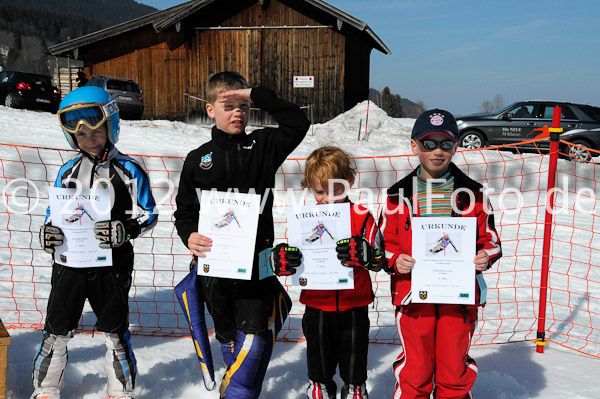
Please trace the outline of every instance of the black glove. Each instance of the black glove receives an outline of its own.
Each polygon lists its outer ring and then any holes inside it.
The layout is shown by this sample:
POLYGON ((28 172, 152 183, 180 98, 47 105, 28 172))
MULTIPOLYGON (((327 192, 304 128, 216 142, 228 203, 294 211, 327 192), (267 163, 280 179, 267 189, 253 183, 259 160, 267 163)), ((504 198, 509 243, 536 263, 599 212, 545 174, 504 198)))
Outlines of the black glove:
POLYGON ((301 263, 302 254, 299 249, 295 247, 291 247, 284 243, 282 243, 277 245, 273 248, 269 257, 270 263, 274 273, 278 276, 289 276, 296 273, 296 269, 301 263))
POLYGON ((336 249, 338 258, 344 266, 351 267, 361 267, 373 271, 379 271, 382 266, 382 255, 380 251, 369 244, 365 238, 359 235, 355 235, 347 239, 344 239, 337 241, 336 249))
POLYGON ((100 248, 115 248, 119 247, 128 241, 139 236, 141 230, 140 226, 135 219, 129 219, 123 222, 119 220, 109 221, 105 221, 95 222, 94 229, 95 237, 101 241, 99 245, 100 248))
POLYGON ((47 224, 41 226, 39 236, 40 243, 43 249, 52 255, 55 251, 54 247, 59 246, 63 244, 64 236, 62 230, 58 227, 47 224))

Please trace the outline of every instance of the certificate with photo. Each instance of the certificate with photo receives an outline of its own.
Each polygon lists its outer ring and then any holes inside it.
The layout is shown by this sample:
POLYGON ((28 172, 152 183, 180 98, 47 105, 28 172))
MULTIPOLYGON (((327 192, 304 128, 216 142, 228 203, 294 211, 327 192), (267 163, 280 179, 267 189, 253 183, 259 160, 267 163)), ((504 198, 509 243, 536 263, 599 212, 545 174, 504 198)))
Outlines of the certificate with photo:
POLYGON ((112 250, 99 247, 100 242, 94 235, 94 225, 96 221, 110 220, 110 190, 99 187, 95 189, 85 189, 49 187, 48 192, 52 225, 60 228, 64 235, 63 245, 55 247, 54 260, 57 263, 74 268, 112 266, 112 250))
POLYGON ((337 257, 336 246, 337 241, 351 236, 350 213, 350 203, 341 203, 337 204, 331 204, 307 206, 301 208, 287 207, 288 244, 297 247, 302 251, 302 264, 297 269, 297 273, 292 276, 292 285, 305 289, 320 290, 329 290, 350 289, 354 288, 353 268, 343 266, 337 257))
POLYGON ((212 239, 211 251, 205 253, 207 257, 198 259, 198 275, 246 280, 250 280, 252 276, 254 253, 261 199, 261 195, 240 193, 233 191, 225 192, 202 190, 200 200, 200 210, 198 228, 198 233, 212 239))
POLYGON ((474 262, 476 243, 476 217, 413 217, 412 222, 412 257, 416 260, 412 273, 412 302, 419 303, 458 304, 475 304, 475 267, 474 262))

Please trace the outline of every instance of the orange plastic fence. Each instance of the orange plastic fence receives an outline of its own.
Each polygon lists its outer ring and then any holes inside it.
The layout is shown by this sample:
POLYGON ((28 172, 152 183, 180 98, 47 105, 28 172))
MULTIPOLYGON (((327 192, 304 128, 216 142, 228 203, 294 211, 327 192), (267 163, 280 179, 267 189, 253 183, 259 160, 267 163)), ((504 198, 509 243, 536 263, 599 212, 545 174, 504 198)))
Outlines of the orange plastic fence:
MULTIPOLYGON (((482 311, 473 341, 474 345, 507 343, 535 339, 536 333, 548 164, 548 155, 539 149, 548 143, 538 139, 506 147, 456 152, 454 162, 470 176, 486 185, 495 211, 496 225, 502 240, 504 257, 485 276, 488 286, 488 304, 482 311), (528 145, 533 151, 523 151, 528 145)), ((558 162, 556 198, 551 255, 546 335, 549 341, 594 357, 600 357, 600 215, 598 199, 600 176, 600 164, 562 159, 558 162)), ((71 151, 0 144, 0 269, 0 313, 7 328, 42 328, 50 286, 50 256, 40 249, 37 232, 44 220, 47 204, 47 185, 52 184, 60 166, 75 154, 71 151)), ((191 256, 178 237, 173 224, 173 212, 183 158, 158 156, 136 155, 136 159, 148 170, 154 195, 159 205, 160 215, 158 224, 151 234, 134 240, 136 254, 133 285, 130 293, 131 331, 142 335, 177 336, 190 335, 172 288, 186 275, 191 256)), ((364 204, 376 215, 385 201, 386 189, 417 166, 418 160, 413 156, 355 157, 358 179, 349 197, 364 204)), ((276 178, 274 213, 276 240, 286 240, 285 207, 311 197, 300 189, 304 159, 287 159, 276 178)), ((382 272, 372 275, 376 299, 370 308, 371 342, 399 344, 387 275, 382 272)), ((291 341, 302 341, 301 320, 303 306, 298 302, 299 290, 283 279, 295 304, 279 339, 291 341)), ((92 330, 96 319, 87 304, 79 328, 85 331, 92 330)))

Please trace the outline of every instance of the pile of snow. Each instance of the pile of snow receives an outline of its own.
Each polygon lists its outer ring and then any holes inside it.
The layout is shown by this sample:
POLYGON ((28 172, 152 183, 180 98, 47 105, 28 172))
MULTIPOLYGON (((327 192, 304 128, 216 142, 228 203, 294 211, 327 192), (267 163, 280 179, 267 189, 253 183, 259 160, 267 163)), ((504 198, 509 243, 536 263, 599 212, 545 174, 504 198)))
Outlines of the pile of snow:
POLYGON ((386 112, 371 102, 363 101, 344 113, 325 123, 312 125, 305 139, 290 157, 295 158, 305 158, 316 148, 326 145, 333 145, 341 148, 353 156, 378 155, 397 155, 410 153, 410 135, 414 119, 405 119, 399 120, 389 117, 386 112))
MULTIPOLYGON (((348 111, 325 123, 312 125, 305 139, 289 157, 294 158, 305 158, 316 148, 325 145, 335 145, 355 156, 378 155, 397 155, 409 153, 410 132, 415 119, 406 119, 399 121, 390 117, 372 102, 369 107, 367 131, 369 140, 365 140, 365 121, 367 117, 367 101, 363 101, 348 111), (360 126, 360 140, 357 138, 360 126)), ((122 120, 119 142, 117 146, 121 152, 129 154, 175 156, 185 157, 190 151, 210 140, 211 126, 190 124, 161 120, 144 120, 136 121, 122 120)), ((14 109, 0 106, 0 143, 13 144, 22 144, 40 147, 63 149, 70 149, 57 120, 57 116, 51 113, 14 109)), ((249 126, 247 130, 251 131, 261 127, 249 126)))

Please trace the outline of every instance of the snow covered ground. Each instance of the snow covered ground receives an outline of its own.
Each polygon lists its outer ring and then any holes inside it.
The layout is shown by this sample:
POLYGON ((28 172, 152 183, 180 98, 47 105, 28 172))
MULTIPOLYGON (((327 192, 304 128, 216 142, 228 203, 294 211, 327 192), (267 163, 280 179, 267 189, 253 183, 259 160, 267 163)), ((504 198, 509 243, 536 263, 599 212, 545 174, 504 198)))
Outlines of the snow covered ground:
MULTIPOLYGON (((502 345, 478 346, 472 348, 470 354, 478 361, 479 375, 473 391, 475 399, 519 399, 532 398, 555 399, 597 399, 600 395, 600 390, 596 384, 600 369, 600 360, 591 357, 549 346, 544 354, 536 354, 533 343, 513 343, 502 345)), ((205 390, 198 362, 190 338, 161 338, 134 336, 133 343, 139 370, 138 387, 139 397, 143 399, 215 399, 219 397, 218 390, 209 392, 205 390)), ((106 381, 103 369, 104 344, 100 335, 79 334, 71 341, 63 399, 105 399, 106 381)), ((307 381, 305 347, 304 343, 295 344, 278 342, 267 373, 261 398, 268 399, 304 399, 303 389, 307 381)), ((7 399, 26 399, 31 392, 31 379, 32 359, 41 338, 41 332, 28 330, 11 331, 13 342, 9 348, 8 361, 7 399)), ((372 399, 392 399, 395 380, 390 368, 399 351, 399 346, 371 344, 369 348, 368 379, 367 384, 372 399)), ((220 380, 224 372, 216 340, 212 340, 212 350, 215 357, 216 379, 220 380)))
MULTIPOLYGON (((478 361, 479 375, 474 390, 475 397, 504 399, 523 398, 600 398, 600 390, 595 383, 600 371, 599 359, 549 344, 544 354, 537 354, 531 342, 522 342, 500 345, 474 346, 470 354, 478 361)), ((190 338, 169 338, 134 336, 133 342, 139 368, 138 391, 141 398, 151 399, 184 398, 218 398, 217 391, 207 392, 201 379, 199 367, 190 338)), ((392 119, 371 104, 367 128, 368 141, 356 139, 365 133, 366 102, 324 124, 314 125, 301 145, 291 154, 291 158, 305 158, 313 149, 326 144, 338 145, 355 157, 408 154, 411 127, 414 120, 392 119)), ((158 120, 154 121, 122 121, 121 136, 118 147, 124 153, 183 157, 191 150, 209 139, 210 128, 158 120)), ((93 399, 105 397, 105 380, 102 360, 104 349, 101 337, 78 333, 71 343, 63 399, 93 399)), ((0 105, 0 142, 49 148, 70 149, 53 114, 9 109, 0 105)), ((262 398, 301 398, 306 379, 305 344, 279 343, 276 347, 265 381, 262 398)), ((33 356, 41 338, 41 332, 30 330, 10 330, 13 341, 8 352, 7 398, 16 399, 27 398, 31 391, 31 372, 33 356)), ((367 385, 373 399, 391 398, 394 387, 394 378, 390 368, 400 348, 394 345, 371 345, 369 356, 369 378, 367 385)), ((213 351, 218 381, 222 375, 219 351, 213 339, 213 351)), ((516 163, 515 168, 530 168, 534 170, 541 165, 516 163)), ((10 280, 10 271, 3 267, 1 281, 10 280)), ((482 172, 475 167, 470 171, 476 176, 482 172)))

